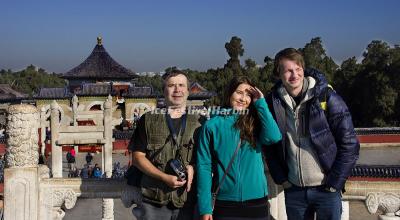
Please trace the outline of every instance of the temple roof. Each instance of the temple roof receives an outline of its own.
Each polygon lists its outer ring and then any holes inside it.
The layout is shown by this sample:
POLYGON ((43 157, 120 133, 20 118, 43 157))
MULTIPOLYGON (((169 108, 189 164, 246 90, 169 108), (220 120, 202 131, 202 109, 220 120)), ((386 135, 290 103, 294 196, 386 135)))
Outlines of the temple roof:
POLYGON ((67 79, 124 79, 129 80, 137 77, 137 75, 132 71, 124 67, 115 61, 108 53, 103 46, 100 38, 98 38, 98 42, 92 52, 83 63, 72 69, 63 75, 62 78, 67 79))
POLYGON ((76 94, 76 95, 80 96, 108 96, 109 94, 114 95, 114 93, 112 90, 112 85, 110 84, 98 84, 100 85, 94 84, 82 84, 81 86, 81 90, 77 91, 76 94))
POLYGON ((153 88, 149 86, 145 86, 141 87, 133 86, 134 87, 130 87, 127 93, 123 94, 124 97, 133 98, 150 98, 157 97, 157 95, 158 94, 154 93, 153 88))
MULTIPOLYGON (((41 88, 38 93, 33 96, 34 98, 39 99, 62 99, 71 98, 75 94, 78 96, 108 96, 109 94, 113 96, 117 95, 117 91, 113 90, 112 84, 101 84, 89 83, 85 83, 74 93, 69 92, 68 87, 60 88, 41 88)), ((155 98, 158 96, 154 92, 152 87, 146 86, 143 87, 131 86, 127 92, 122 94, 123 97, 132 98, 155 98)))
POLYGON ((34 98, 47 99, 61 99, 68 98, 72 97, 72 95, 69 91, 67 87, 64 87, 60 88, 41 88, 38 93, 33 96, 34 98))
POLYGON ((197 99, 208 99, 212 97, 218 95, 214 92, 211 92, 206 89, 198 83, 197 82, 193 82, 195 83, 192 83, 189 90, 190 92, 188 99, 190 100, 197 99))
POLYGON ((1 101, 10 100, 18 100, 29 97, 28 96, 28 95, 21 93, 11 88, 11 86, 7 84, 0 84, 0 99, 1 101))

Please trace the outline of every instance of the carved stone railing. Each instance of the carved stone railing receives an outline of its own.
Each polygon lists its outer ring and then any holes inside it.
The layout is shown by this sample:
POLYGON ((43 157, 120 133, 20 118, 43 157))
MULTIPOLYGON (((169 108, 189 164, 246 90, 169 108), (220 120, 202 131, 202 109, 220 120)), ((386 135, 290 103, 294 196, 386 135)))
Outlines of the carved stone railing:
MULTIPOLYGON (((109 220, 114 219, 113 210, 113 199, 120 197, 127 208, 134 203, 138 204, 141 200, 140 191, 138 188, 128 186, 124 180, 113 179, 107 178, 103 179, 57 178, 50 178, 50 171, 48 167, 44 165, 38 165, 38 125, 39 115, 37 110, 34 106, 28 105, 16 105, 9 108, 8 117, 7 132, 8 138, 5 158, 6 166, 4 173, 5 178, 4 203, 5 210, 4 215, 5 219, 10 220, 61 220, 65 214, 64 209, 69 209, 73 208, 78 198, 103 198, 103 220, 109 220)), ((107 143, 111 142, 111 127, 107 130, 108 136, 107 143)), ((106 169, 106 177, 111 177, 111 169, 106 169)), ((110 163, 110 157, 104 163, 110 163)), ((110 107, 106 105, 105 108, 110 107)))
MULTIPOLYGON (((8 138, 5 159, 6 163, 4 173, 5 179, 4 204, 5 210, 4 215, 6 220, 41 220, 62 219, 65 214, 64 210, 73 208, 78 198, 103 198, 103 220, 113 219, 113 199, 120 197, 126 207, 134 203, 138 204, 141 200, 140 189, 126 185, 126 181, 115 179, 80 179, 50 178, 50 169, 46 166, 38 166, 38 112, 34 106, 26 105, 16 105, 9 108, 7 131, 8 138)), ((348 202, 354 200, 364 201, 370 213, 373 214, 378 212, 383 213, 379 218, 383 220, 393 219, 400 219, 398 216, 400 207, 400 182, 398 177, 391 174, 397 174, 395 167, 390 175, 383 174, 387 177, 394 177, 378 181, 349 180, 346 184, 346 192, 343 196, 344 208, 343 220, 349 219, 348 202)), ((271 219, 285 220, 286 216, 284 204, 284 198, 281 187, 274 184, 270 178, 269 182, 270 189, 271 219)), ((105 136, 111 137, 111 130, 107 130, 105 136)), ((111 177, 111 171, 106 169, 106 176, 111 177)), ((105 160, 110 168, 111 157, 105 160)), ((379 168, 370 172, 383 173, 379 168)), ((110 144, 112 138, 108 138, 106 143, 110 144)), ((103 124, 110 124, 106 120, 103 124)), ((110 108, 106 104, 105 109, 110 108)))
MULTIPOLYGON (((78 198, 106 198, 108 201, 116 198, 120 198, 126 208, 130 207, 133 203, 138 204, 141 202, 141 194, 138 188, 126 185, 126 181, 115 179, 94 179, 68 178, 49 178, 45 173, 47 172, 42 172, 42 176, 39 181, 41 190, 39 194, 40 201, 39 214, 39 219, 62 219, 65 214, 63 208, 70 209, 74 207, 78 198)), ((103 214, 102 219, 113 219, 113 206, 105 206, 103 200, 103 214)))
POLYGON ((18 219, 37 220, 37 211, 39 187, 37 182, 38 146, 38 113, 35 107, 28 105, 14 105, 9 107, 7 129, 6 129, 8 137, 5 158, 4 182, 5 186, 4 193, 4 217, 8 220, 18 219))
MULTIPOLYGON (((342 220, 349 220, 351 211, 349 204, 350 201, 360 201, 364 202, 369 213, 372 214, 383 213, 378 215, 380 220, 400 220, 400 179, 387 179, 383 181, 371 181, 351 180, 346 182, 346 192, 343 194, 342 209, 343 207, 342 220)), ((269 180, 270 206, 271 219, 278 220, 276 219, 283 220, 287 219, 286 215, 285 206, 284 195, 282 187, 274 184, 272 180, 269 180)))
POLYGON ((365 201, 368 211, 372 214, 376 214, 378 210, 384 214, 379 216, 380 219, 385 220, 391 220, 400 219, 400 217, 396 216, 395 213, 400 211, 400 180, 391 181, 389 179, 385 181, 347 181, 346 186, 346 192, 343 196, 343 200, 347 201, 358 200, 365 201))
POLYGON ((37 165, 39 156, 38 151, 38 123, 39 116, 36 108, 32 106, 28 105, 13 105, 9 107, 9 111, 7 127, 7 132, 8 136, 5 161, 6 161, 5 167, 32 167, 37 165))

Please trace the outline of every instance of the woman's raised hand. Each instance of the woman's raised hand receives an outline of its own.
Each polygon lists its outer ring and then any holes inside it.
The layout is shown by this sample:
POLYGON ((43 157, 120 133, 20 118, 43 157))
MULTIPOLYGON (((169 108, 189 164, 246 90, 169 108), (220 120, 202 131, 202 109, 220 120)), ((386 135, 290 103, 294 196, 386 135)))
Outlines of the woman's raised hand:
POLYGON ((256 87, 250 87, 248 90, 248 91, 250 94, 252 98, 252 101, 255 102, 259 99, 262 98, 264 98, 264 96, 262 92, 256 87))

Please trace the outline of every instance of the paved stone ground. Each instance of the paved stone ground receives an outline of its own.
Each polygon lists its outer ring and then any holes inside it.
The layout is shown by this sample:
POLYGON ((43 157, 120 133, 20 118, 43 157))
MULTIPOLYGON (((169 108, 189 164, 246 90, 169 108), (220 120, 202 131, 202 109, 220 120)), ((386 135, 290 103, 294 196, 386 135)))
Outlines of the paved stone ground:
MULTIPOLYGON (((79 219, 90 220, 98 220, 102 218, 102 199, 79 199, 73 209, 69 210, 65 210, 66 214, 63 220, 75 220, 79 219)), ((131 213, 131 208, 125 208, 120 199, 114 199, 114 220, 125 220, 132 219, 137 220, 131 213)), ((120 162, 121 167, 128 165, 129 160, 129 156, 125 156, 122 152, 117 154, 113 154, 113 162, 120 162)), ((76 160, 76 164, 77 168, 81 169, 86 163, 85 159, 86 153, 77 153, 76 160)), ((66 158, 66 152, 63 155, 63 177, 67 177, 69 172, 68 165, 66 158)), ((102 156, 101 153, 93 154, 92 167, 97 162, 101 168, 101 160, 102 156)))
POLYGON ((350 202, 350 220, 378 220, 378 215, 376 214, 372 215, 369 213, 365 204, 365 202, 359 201, 352 201, 354 202, 350 202))
MULTIPOLYGON (((102 211, 102 199, 78 199, 77 203, 74 208, 70 210, 66 210, 65 220, 74 220, 78 219, 91 220, 96 220, 101 219, 102 211)), ((398 156, 400 153, 400 148, 392 147, 394 148, 387 148, 383 152, 381 148, 371 148, 363 149, 360 154, 359 164, 368 164, 387 165, 400 164, 400 159, 398 156)), ((379 215, 372 215, 368 212, 364 202, 358 201, 350 202, 350 220, 377 220, 379 215)), ((114 199, 114 214, 115 220, 120 220, 135 219, 131 213, 131 208, 125 208, 119 199, 114 199)), ((113 154, 113 161, 120 161, 121 166, 128 165, 129 158, 123 154, 113 154)), ((77 156, 76 160, 78 169, 80 168, 86 163, 84 158, 86 154, 81 153, 77 156)), ((92 164, 96 163, 101 164, 101 153, 95 155, 92 164)), ((63 174, 66 178, 68 172, 66 160, 64 155, 64 166, 65 168, 63 174)))

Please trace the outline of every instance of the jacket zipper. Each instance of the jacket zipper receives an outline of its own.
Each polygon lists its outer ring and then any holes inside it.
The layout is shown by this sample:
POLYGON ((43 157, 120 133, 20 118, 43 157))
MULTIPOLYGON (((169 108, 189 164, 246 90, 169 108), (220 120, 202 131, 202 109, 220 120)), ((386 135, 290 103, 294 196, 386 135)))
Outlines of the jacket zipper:
POLYGON ((239 149, 238 165, 238 180, 237 180, 239 185, 240 201, 244 201, 242 200, 243 198, 242 186, 241 181, 242 183, 241 178, 241 165, 240 167, 241 163, 242 154, 242 150, 241 145, 239 149))
POLYGON ((298 160, 299 174, 299 178, 301 186, 304 186, 304 182, 302 174, 301 157, 301 137, 300 133, 302 129, 301 127, 300 129, 300 122, 299 111, 300 113, 299 108, 296 108, 295 112, 296 121, 296 132, 298 141, 298 160))

